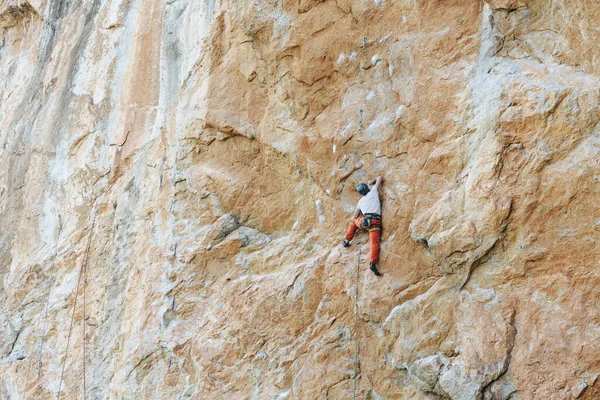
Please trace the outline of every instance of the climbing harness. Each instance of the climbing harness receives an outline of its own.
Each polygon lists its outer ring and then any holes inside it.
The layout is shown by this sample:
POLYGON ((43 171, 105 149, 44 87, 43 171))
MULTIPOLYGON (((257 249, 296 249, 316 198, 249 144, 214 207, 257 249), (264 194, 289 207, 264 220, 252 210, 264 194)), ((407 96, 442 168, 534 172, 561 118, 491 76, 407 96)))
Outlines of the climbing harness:
MULTIPOLYGON (((70 340, 74 323, 76 309, 79 292, 80 284, 83 276, 86 281, 87 279, 87 265, 89 257, 89 252, 91 247, 91 243, 94 231, 98 209, 96 208, 93 217, 90 231, 88 235, 88 238, 83 260, 80 268, 77 285, 75 298, 73 308, 66 346, 64 359, 63 360, 62 371, 60 377, 58 390, 56 399, 59 400, 61 392, 62 384, 69 350, 70 340)), ((84 399, 85 397, 86 384, 85 375, 85 353, 86 349, 85 342, 85 287, 86 283, 84 282, 84 299, 83 329, 83 387, 84 399)))
POLYGON ((368 215, 365 215, 360 221, 359 227, 364 230, 369 231, 367 232, 380 231, 381 229, 381 221, 379 217, 376 218, 368 215))
POLYGON ((353 399, 356 400, 357 390, 357 378, 358 372, 357 372, 359 352, 358 329, 359 328, 358 307, 358 297, 359 275, 360 259, 361 255, 362 243, 357 247, 359 248, 356 266, 355 296, 355 346, 354 369, 354 384, 353 399))

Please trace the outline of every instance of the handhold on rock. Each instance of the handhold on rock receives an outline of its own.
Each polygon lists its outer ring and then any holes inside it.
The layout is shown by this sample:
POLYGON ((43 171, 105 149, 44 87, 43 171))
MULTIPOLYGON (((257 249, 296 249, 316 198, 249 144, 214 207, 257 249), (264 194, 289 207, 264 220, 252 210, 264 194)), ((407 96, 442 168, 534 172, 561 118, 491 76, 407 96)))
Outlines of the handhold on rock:
POLYGON ((222 240, 232 232, 237 229, 241 226, 241 224, 236 217, 231 214, 225 214, 218 219, 213 225, 212 229, 209 233, 208 237, 217 243, 222 240))

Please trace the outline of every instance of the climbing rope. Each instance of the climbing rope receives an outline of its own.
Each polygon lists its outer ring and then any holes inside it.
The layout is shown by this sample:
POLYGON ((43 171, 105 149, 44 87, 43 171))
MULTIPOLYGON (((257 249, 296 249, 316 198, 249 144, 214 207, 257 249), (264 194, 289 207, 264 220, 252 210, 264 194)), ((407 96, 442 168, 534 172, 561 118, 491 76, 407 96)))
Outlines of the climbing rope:
MULTIPOLYGON (((83 359, 83 396, 85 400, 86 388, 86 299, 87 277, 87 254, 88 254, 91 242, 91 236, 88 240, 86 251, 86 255, 83 264, 83 310, 82 323, 83 359)), ((95 225, 95 221, 96 215, 94 215, 92 226, 92 232, 95 225)))
POLYGON ((354 369, 354 387, 353 396, 354 400, 356 400, 357 390, 357 371, 359 352, 358 329, 359 328, 358 307, 358 297, 359 275, 359 270, 362 245, 362 243, 359 246, 357 261, 356 266, 356 273, 355 296, 355 346, 354 369))
MULTIPOLYGON (((92 238, 95 226, 98 209, 95 210, 90 231, 88 235, 88 239, 84 255, 84 258, 80 268, 78 279, 76 292, 67 340, 64 359, 63 360, 62 370, 59 382, 59 386, 56 400, 60 399, 61 390, 65 372, 66 362, 68 355, 70 340, 74 323, 75 313, 82 276, 87 273, 87 265, 92 238)), ((85 397, 85 282, 84 284, 84 309, 83 322, 84 326, 83 367, 84 399, 85 397)))

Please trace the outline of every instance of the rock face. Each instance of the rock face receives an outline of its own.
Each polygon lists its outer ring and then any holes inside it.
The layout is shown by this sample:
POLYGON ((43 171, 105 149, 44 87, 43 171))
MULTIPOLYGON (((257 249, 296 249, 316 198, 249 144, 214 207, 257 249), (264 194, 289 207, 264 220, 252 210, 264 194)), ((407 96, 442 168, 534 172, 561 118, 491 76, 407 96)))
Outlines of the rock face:
POLYGON ((600 9, 596 0, 545 1, 541 0, 326 0, 0 0, 0 399, 412 399, 600 399, 600 249, 596 243, 600 236, 600 9), (348 250, 339 246, 358 198, 355 185, 378 175, 384 175, 381 279, 368 272, 366 236, 360 234, 348 250))

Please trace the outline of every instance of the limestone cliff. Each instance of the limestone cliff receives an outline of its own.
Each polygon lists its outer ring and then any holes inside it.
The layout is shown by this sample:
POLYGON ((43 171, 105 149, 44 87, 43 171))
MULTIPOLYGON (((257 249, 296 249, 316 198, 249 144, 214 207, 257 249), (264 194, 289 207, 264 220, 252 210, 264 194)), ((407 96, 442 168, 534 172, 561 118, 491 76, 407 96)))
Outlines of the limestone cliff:
POLYGON ((61 399, 595 399, 600 398, 600 249, 596 243, 600 235, 600 9, 596 0, 293 0, 0 0, 0 399, 61 399), (384 175, 381 279, 368 272, 366 236, 359 236, 348 250, 339 246, 357 200, 356 183, 384 175))

